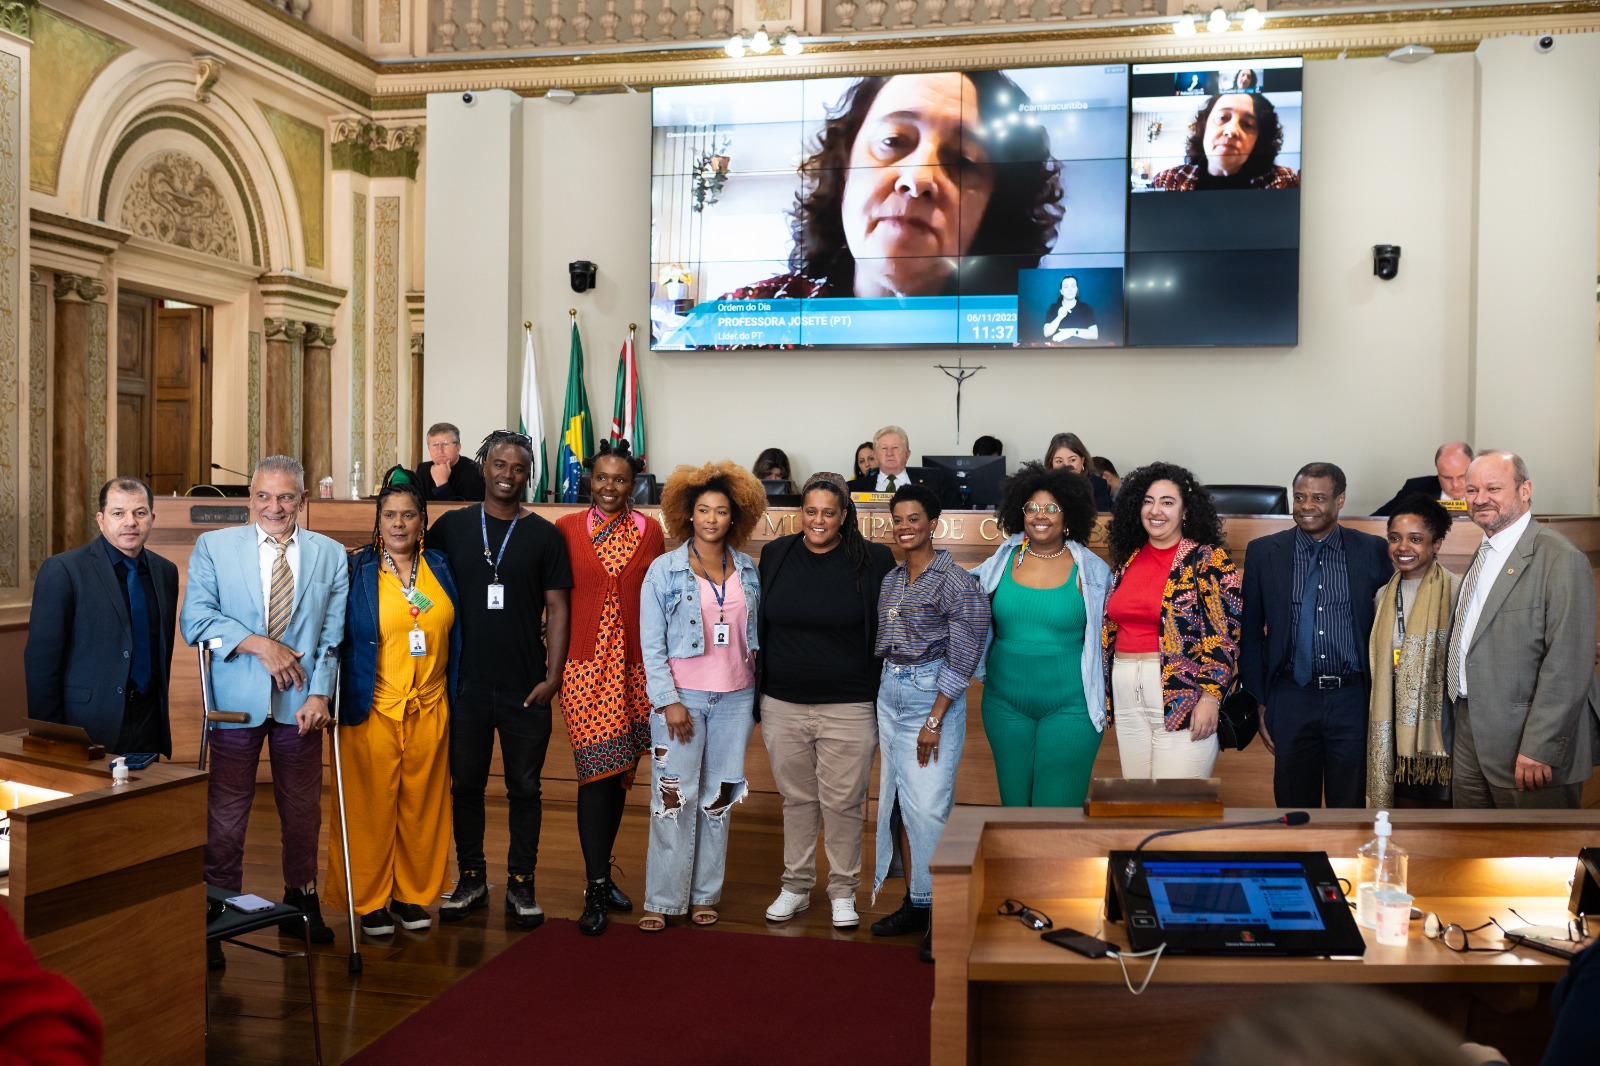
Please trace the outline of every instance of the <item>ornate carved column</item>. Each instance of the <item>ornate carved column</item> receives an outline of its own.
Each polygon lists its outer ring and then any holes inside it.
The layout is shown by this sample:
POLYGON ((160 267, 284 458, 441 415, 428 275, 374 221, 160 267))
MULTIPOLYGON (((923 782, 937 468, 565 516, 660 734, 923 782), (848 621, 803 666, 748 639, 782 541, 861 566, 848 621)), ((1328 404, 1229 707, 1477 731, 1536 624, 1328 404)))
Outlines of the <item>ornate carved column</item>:
POLYGON ((307 486, 315 493, 315 486, 322 478, 332 476, 332 387, 331 348, 335 340, 333 327, 306 323, 303 345, 302 401, 302 461, 305 467, 307 486))
POLYGON ((293 437, 293 409, 297 399, 293 386, 295 357, 305 334, 305 325, 298 321, 282 318, 267 318, 264 323, 266 339, 263 367, 262 396, 262 420, 263 450, 265 455, 292 455, 296 449, 293 437))
POLYGON ((105 439, 107 306, 97 301, 109 290, 96 277, 60 272, 54 280, 56 323, 53 374, 54 404, 51 457, 52 534, 50 551, 52 555, 85 542, 92 531, 93 501, 104 466, 105 439))

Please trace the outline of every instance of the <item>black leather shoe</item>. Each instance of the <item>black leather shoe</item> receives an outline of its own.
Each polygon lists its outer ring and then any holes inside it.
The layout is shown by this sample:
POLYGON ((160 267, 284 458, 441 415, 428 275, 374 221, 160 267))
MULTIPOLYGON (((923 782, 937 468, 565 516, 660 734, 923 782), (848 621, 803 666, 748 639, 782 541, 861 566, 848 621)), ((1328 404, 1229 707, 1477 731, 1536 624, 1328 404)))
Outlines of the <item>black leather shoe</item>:
POLYGON ((596 936, 604 933, 608 925, 608 910, 607 889, 608 881, 587 882, 585 890, 585 904, 583 912, 578 921, 578 928, 583 935, 596 936))
MULTIPOLYGON (((286 887, 283 902, 304 912, 310 923, 310 942, 317 944, 329 944, 334 942, 334 933, 322 919, 318 897, 314 891, 309 893, 301 889, 286 887)), ((302 939, 302 923, 297 919, 287 919, 279 923, 279 935, 302 939)))
POLYGON ((633 902, 621 890, 609 876, 603 881, 603 905, 607 911, 628 912, 633 911, 633 902))
POLYGON ((908 894, 903 899, 901 907, 896 911, 874 923, 871 927, 872 936, 886 937, 925 932, 929 926, 929 916, 931 908, 914 906, 908 894))
POLYGON ((922 962, 932 964, 934 960, 932 949, 932 939, 931 908, 929 908, 930 913, 928 923, 921 940, 919 951, 919 957, 922 962))

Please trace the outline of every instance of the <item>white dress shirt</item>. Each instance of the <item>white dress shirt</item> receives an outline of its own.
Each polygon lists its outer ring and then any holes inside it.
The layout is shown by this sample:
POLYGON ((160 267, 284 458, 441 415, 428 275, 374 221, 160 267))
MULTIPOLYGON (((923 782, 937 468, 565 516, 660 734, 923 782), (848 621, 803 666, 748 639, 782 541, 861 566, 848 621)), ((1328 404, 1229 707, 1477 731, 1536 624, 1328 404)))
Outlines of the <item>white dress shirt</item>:
POLYGON ((1457 604, 1460 615, 1461 651, 1459 662, 1458 690, 1462 698, 1468 698, 1467 677, 1467 650, 1470 646, 1484 605, 1497 578, 1502 574, 1512 550, 1532 520, 1531 510, 1510 525, 1485 540, 1484 556, 1469 601, 1457 604))
MULTIPOLYGON (((263 634, 269 620, 266 616, 271 600, 272 569, 277 557, 277 543, 274 538, 256 524, 263 611, 263 634)), ((289 537, 289 547, 284 555, 295 578, 297 593, 299 586, 299 564, 300 544, 297 525, 289 537)))
POLYGON ((897 475, 890 475, 880 470, 878 478, 877 492, 892 492, 901 487, 912 484, 908 471, 903 470, 897 475))

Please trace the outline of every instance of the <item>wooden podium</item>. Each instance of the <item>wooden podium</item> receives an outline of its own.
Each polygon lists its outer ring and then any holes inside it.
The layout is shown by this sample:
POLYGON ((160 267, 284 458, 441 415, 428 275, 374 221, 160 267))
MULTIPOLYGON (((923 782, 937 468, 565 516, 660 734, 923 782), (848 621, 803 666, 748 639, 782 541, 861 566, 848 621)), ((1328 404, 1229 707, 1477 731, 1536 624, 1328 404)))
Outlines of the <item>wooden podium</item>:
POLYGON ((19 735, 0 735, 0 780, 67 794, 10 810, 10 873, 0 879, 5 906, 45 968, 61 973, 84 991, 105 1024, 105 1061, 124 1065, 204 1061, 205 965, 205 894, 202 872, 206 827, 206 774, 162 763, 132 772, 127 784, 112 786, 110 764, 26 750, 19 735))

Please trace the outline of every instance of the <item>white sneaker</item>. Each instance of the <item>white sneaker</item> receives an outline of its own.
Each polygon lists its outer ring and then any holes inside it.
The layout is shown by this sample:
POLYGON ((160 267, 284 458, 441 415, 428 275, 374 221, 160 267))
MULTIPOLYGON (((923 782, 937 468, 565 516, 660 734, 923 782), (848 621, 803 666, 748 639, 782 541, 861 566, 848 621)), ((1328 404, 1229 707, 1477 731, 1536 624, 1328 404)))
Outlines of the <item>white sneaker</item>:
POLYGON ((767 920, 776 922, 787 921, 810 907, 809 895, 794 893, 784 888, 765 913, 767 920))
POLYGON ((831 900, 832 912, 832 923, 835 927, 844 928, 852 928, 858 926, 860 919, 855 907, 853 898, 836 898, 831 900))

